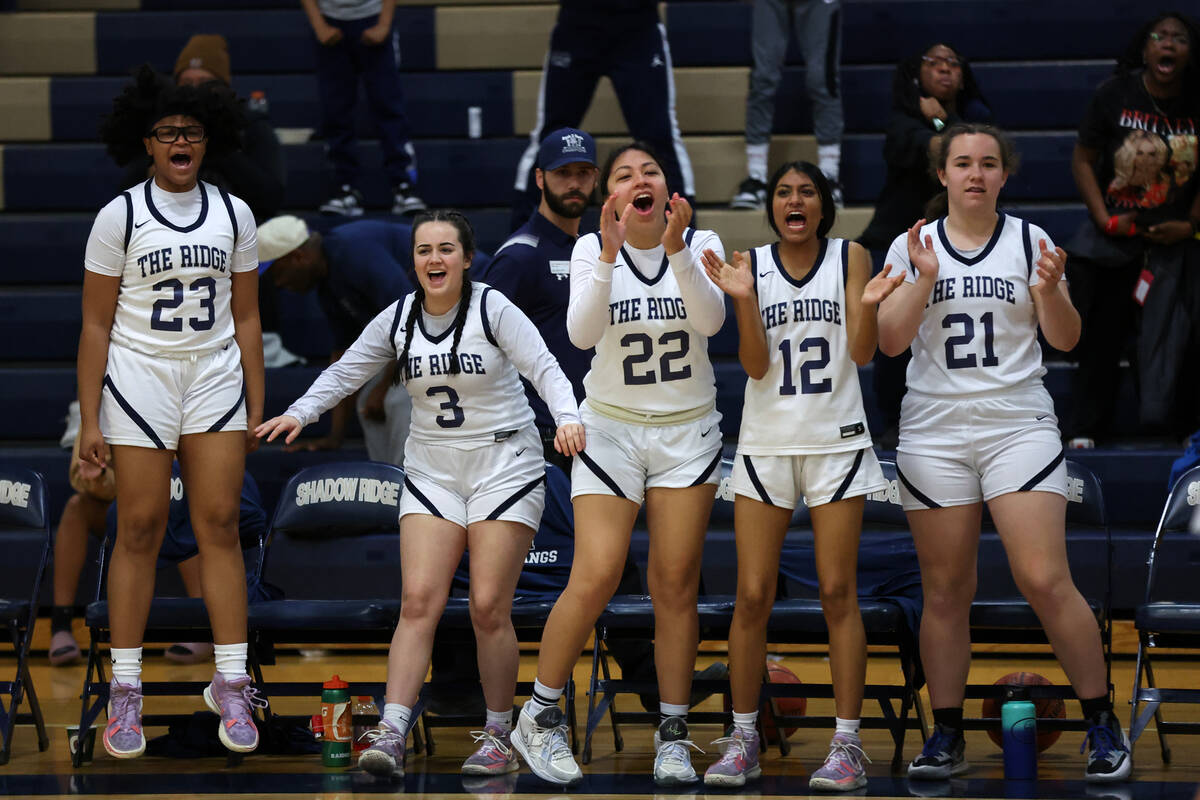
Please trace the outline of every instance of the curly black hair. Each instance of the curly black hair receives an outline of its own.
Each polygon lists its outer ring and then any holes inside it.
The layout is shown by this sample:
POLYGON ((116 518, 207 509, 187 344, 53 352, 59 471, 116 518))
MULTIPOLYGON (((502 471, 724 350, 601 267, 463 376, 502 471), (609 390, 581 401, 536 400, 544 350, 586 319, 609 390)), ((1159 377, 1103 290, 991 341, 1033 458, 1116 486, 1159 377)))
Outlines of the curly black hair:
POLYGON ((943 40, 939 40, 930 43, 915 54, 898 63, 893 78, 892 96, 893 100, 893 109, 917 118, 923 117, 920 107, 921 90, 920 83, 920 72, 923 56, 936 46, 941 45, 953 51, 961 62, 962 74, 962 86, 955 99, 957 113, 961 115, 971 101, 978 101, 987 107, 988 104, 977 82, 970 64, 964 57, 958 48, 943 40))
POLYGON ((1184 86, 1188 89, 1196 89, 1200 79, 1200 23, 1194 18, 1177 11, 1165 11, 1155 16, 1139 27, 1117 59, 1115 73, 1120 74, 1140 70, 1145 66, 1143 58, 1144 50, 1149 34, 1163 20, 1173 18, 1179 21, 1187 31, 1190 39, 1188 62, 1183 75, 1184 86))
POLYGON ((211 156, 220 157, 236 150, 241 145, 241 132, 246 123, 242 102, 230 88, 214 83, 197 86, 176 86, 165 76, 159 74, 147 63, 135 70, 132 80, 113 101, 112 111, 102 121, 100 134, 110 156, 121 166, 146 156, 143 140, 157 122, 167 116, 180 115, 191 116, 204 126, 208 137, 206 153, 211 156))

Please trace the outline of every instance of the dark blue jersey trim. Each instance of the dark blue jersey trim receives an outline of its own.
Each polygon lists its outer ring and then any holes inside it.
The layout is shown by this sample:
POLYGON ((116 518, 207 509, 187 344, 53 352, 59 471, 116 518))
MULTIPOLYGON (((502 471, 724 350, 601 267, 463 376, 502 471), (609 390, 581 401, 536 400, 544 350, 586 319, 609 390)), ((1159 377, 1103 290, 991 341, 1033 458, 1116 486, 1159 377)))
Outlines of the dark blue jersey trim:
MULTIPOLYGON (((455 330, 455 325, 452 324, 441 333, 435 336, 428 333, 425 327, 423 318, 424 314, 423 309, 418 309, 416 318, 417 324, 424 338, 429 342, 435 344, 439 343, 446 339, 455 330)), ((470 303, 470 296, 465 301, 470 303)))
POLYGON ((396 311, 391 326, 389 339, 392 343, 396 354, 399 355, 400 350, 396 348, 395 343, 396 334, 403 320, 403 316, 402 312, 405 304, 403 298, 396 306, 396 311))
POLYGON ((487 300, 489 293, 494 290, 490 287, 484 289, 481 294, 480 311, 482 324, 485 337, 489 343, 498 348, 500 347, 492 331, 487 311, 487 300))
POLYGON ((638 270, 626 249, 623 245, 620 250, 621 255, 629 271, 643 283, 649 286, 656 285, 666 272, 669 267, 669 261, 664 251, 659 272, 651 278, 646 277, 638 270))
POLYGON ((173 224, 163 217, 153 203, 151 188, 152 180, 147 180, 144 184, 144 200, 152 216, 163 226, 180 233, 189 233, 199 228, 205 222, 209 207, 209 201, 206 186, 202 181, 197 183, 201 196, 201 209, 197 218, 192 224, 182 227, 173 224))
POLYGON ((506 511, 519 500, 545 481, 545 476, 543 475, 528 483, 509 497, 494 509, 494 511, 485 519, 490 520, 497 520, 506 511))
POLYGON ((126 226, 124 238, 124 249, 127 253, 133 230, 133 202, 130 193, 127 191, 122 193, 125 200, 126 210, 126 226))
POLYGON ((404 486, 433 516, 445 519, 444 515, 440 512, 424 494, 417 489, 410 479, 406 476, 404 479, 404 486))
POLYGON ((581 452, 577 455, 587 467, 618 497, 624 499, 628 499, 626 495, 622 492, 618 484, 592 459, 585 452, 581 452))
POLYGON ((849 488, 861 465, 864 457, 864 450, 860 450, 857 454, 854 462, 849 472, 840 485, 829 502, 836 502, 842 500, 846 492, 849 488))
POLYGON ((973 266, 987 257, 994 248, 1002 234, 1006 224, 1006 215, 1002 212, 997 212, 998 217, 994 231, 988 242, 981 252, 970 258, 965 257, 952 246, 945 231, 945 217, 939 219, 936 224, 938 236, 947 252, 958 261, 967 266, 973 266))
POLYGON ((848 257, 850 241, 844 238, 841 242, 841 266, 843 287, 847 284, 848 280, 849 259, 848 257))
POLYGON ((233 237, 235 249, 239 234, 239 228, 235 213, 230 196, 223 187, 217 186, 218 191, 225 206, 229 217, 233 233, 233 237))
POLYGON ((1017 490, 1023 492, 1032 490, 1062 463, 1065 457, 1065 452, 1061 451, 1058 455, 1022 486, 1017 490))
POLYGON ((718 467, 721 459, 721 453, 719 449, 710 463, 703 471, 699 477, 692 483, 688 486, 698 486, 704 484, 718 467))
POLYGON ((1030 224, 1027 220, 1022 220, 1022 236, 1027 268, 1027 281, 1031 278, 1033 267, 1033 251, 1032 244, 1030 240, 1030 224))
POLYGON ((689 247, 691 246, 696 230, 692 228, 687 228, 684 235, 685 241, 685 245, 689 247))
POLYGON ((778 271, 785 280, 796 288, 802 288, 813 279, 825 260, 829 242, 827 238, 821 238, 819 250, 812 266, 805 276, 798 280, 792 277, 785 268, 779 256, 779 243, 777 242, 771 245, 771 254, 778 271))
POLYGON ((906 477, 897 464, 897 474, 900 480, 913 496, 920 502, 930 508, 938 508, 942 507, 917 489, 913 485, 906 477))
POLYGON ((751 248, 749 252, 749 259, 752 276, 753 285, 756 297, 759 295, 758 288, 758 277, 757 248, 751 248))
POLYGON ((142 430, 158 449, 167 449, 164 443, 149 424, 134 408, 118 390, 110 377, 106 375, 103 383, 109 390, 118 404, 135 424, 142 430))
POLYGON ((775 505, 770 498, 757 473, 748 455, 743 455, 742 458, 747 471, 747 475, 750 480, 752 485, 759 494, 762 502, 767 505, 771 506, 775 505))
POLYGON ((209 428, 207 432, 219 432, 232 418, 242 404, 245 398, 245 385, 243 380, 238 398, 234 405, 219 419, 209 428))

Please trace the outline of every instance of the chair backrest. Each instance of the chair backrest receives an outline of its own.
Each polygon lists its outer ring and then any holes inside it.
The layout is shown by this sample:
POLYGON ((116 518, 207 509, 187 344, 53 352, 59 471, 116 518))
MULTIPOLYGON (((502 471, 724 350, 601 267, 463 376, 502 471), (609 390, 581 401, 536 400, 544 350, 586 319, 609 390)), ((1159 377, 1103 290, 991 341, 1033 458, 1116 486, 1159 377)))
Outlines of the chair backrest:
POLYGON ((48 530, 49 524, 47 493, 44 480, 41 474, 32 470, 20 468, 5 467, 0 469, 0 532, 18 530, 48 530))
POLYGON ((1066 521, 1068 525, 1096 527, 1106 527, 1108 523, 1102 488, 1097 476, 1087 467, 1075 461, 1067 460, 1067 500, 1066 521))
POLYGON ((271 527, 272 535, 280 533, 297 538, 326 538, 397 532, 399 499, 405 479, 404 471, 390 463, 364 462, 337 462, 313 466, 300 471, 286 483, 280 494, 271 527))
POLYGON ((1200 517, 1200 466, 1192 468, 1179 477, 1172 488, 1167 499, 1156 530, 1149 557, 1149 568, 1145 596, 1145 601, 1150 603, 1154 594, 1154 584, 1157 570, 1156 566, 1161 556, 1160 552, 1165 534, 1189 532, 1200 517))

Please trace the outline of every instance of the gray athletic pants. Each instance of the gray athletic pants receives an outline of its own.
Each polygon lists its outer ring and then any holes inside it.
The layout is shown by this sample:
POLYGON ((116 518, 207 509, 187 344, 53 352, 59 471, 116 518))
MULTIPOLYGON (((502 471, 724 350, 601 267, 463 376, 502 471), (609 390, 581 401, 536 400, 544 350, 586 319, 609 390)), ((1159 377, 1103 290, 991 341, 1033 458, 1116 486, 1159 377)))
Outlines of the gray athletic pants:
POLYGON ((790 35, 793 30, 800 44, 806 68, 806 87, 813 109, 815 134, 818 144, 835 144, 841 141, 844 125, 840 88, 841 0, 755 0, 753 9, 752 42, 753 63, 746 109, 746 143, 765 144, 771 136, 776 94, 780 81, 790 35))

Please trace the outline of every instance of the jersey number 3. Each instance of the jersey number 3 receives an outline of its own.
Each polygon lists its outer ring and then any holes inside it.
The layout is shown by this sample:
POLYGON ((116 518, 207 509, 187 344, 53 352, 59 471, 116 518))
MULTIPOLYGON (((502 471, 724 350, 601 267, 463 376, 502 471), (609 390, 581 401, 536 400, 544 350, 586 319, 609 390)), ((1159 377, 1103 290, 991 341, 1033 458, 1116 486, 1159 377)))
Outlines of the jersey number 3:
POLYGON ((441 428, 456 428, 462 426, 465 420, 464 411, 459 404, 460 400, 458 393, 451 387, 442 385, 428 388, 425 394, 431 398, 439 394, 444 394, 447 399, 440 404, 439 408, 450 413, 450 417, 439 415, 434 419, 441 428))
MULTIPOLYGON (((163 319, 164 313, 178 309, 184 302, 184 285, 179 279, 167 279, 154 284, 153 291, 170 291, 170 296, 160 298, 154 301, 150 327, 154 330, 179 332, 183 330, 183 317, 177 317, 170 319, 163 319)), ((208 296, 202 296, 199 300, 200 307, 207 312, 206 318, 189 317, 187 322, 193 330, 204 331, 212 328, 215 321, 215 311, 216 281, 209 276, 193 281, 188 287, 188 292, 206 292, 208 296)))
POLYGON ((671 331, 660 336, 657 341, 658 345, 671 348, 662 353, 659 359, 659 372, 649 369, 639 374, 635 373, 635 367, 650 361, 654 354, 654 341, 646 333, 629 333, 621 338, 620 345, 625 348, 637 347, 640 351, 627 356, 622 362, 625 385, 647 385, 657 383, 661 374, 661 381, 666 382, 690 378, 692 374, 691 365, 685 365, 680 369, 673 367, 672 362, 686 357, 690 348, 690 337, 686 331, 671 331))

